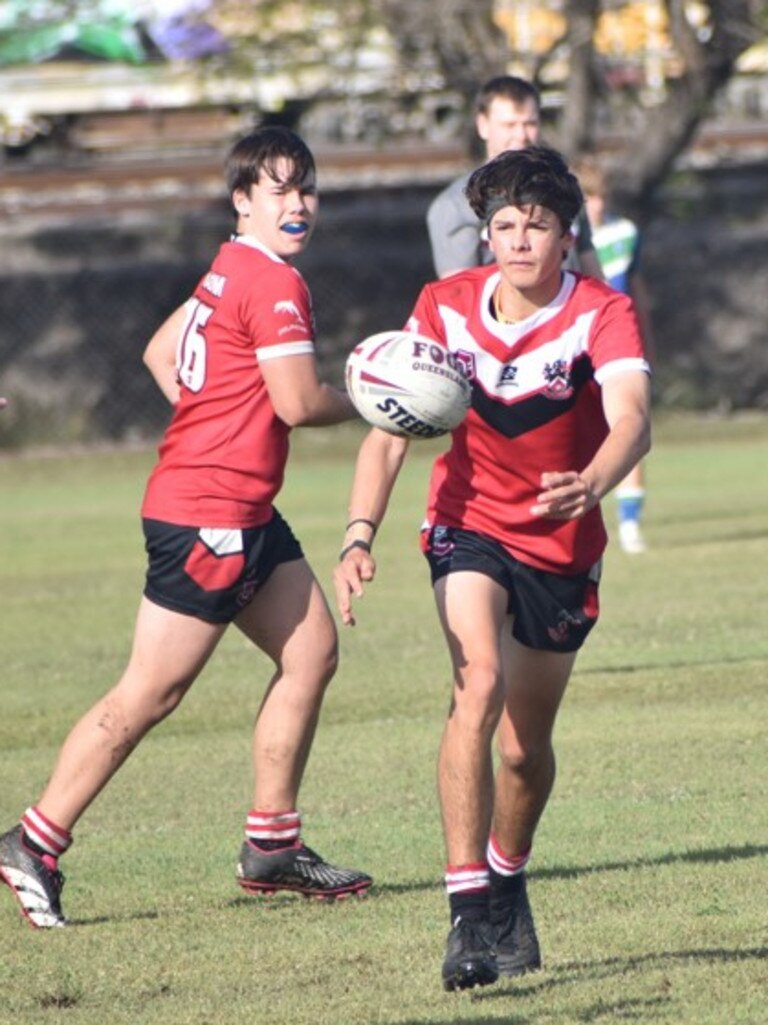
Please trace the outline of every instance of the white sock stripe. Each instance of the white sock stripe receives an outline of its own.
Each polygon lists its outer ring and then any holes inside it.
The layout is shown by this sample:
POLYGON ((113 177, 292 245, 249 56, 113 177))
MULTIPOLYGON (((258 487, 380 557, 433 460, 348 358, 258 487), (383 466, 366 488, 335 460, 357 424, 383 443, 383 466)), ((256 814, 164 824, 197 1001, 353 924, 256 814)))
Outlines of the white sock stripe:
POLYGON ((298 825, 300 822, 300 815, 296 813, 277 815, 264 815, 249 813, 247 817, 247 824, 255 828, 269 827, 286 824, 287 825, 298 825))
POLYGON ((297 840, 301 831, 301 814, 297 811, 274 814, 260 812, 254 809, 248 812, 245 829, 246 837, 252 840, 297 840))
POLYGON ((493 838, 488 842, 487 853, 487 859, 489 864, 494 871, 501 875, 508 876, 513 876, 522 872, 525 868, 531 855, 527 854, 512 861, 504 857, 495 845, 493 838))
POLYGON ((65 851, 71 843, 71 836, 61 832, 45 821, 35 808, 29 807, 22 817, 22 824, 25 830, 33 839, 35 843, 52 855, 57 856, 65 851))
POLYGON ((490 884, 489 870, 485 869, 469 870, 446 873, 444 880, 447 893, 455 893, 487 888, 490 884))
POLYGON ((445 878, 446 884, 453 884, 457 885, 465 883, 471 883, 484 880, 488 878, 488 870, 477 871, 457 873, 452 873, 446 874, 445 878))
POLYGON ((250 827, 246 827, 246 836, 252 839, 290 839, 297 838, 300 834, 300 830, 298 826, 294 828, 281 830, 271 829, 254 829, 250 827))
POLYGON ((66 849, 52 843, 43 835, 37 832, 37 830, 29 824, 24 823, 24 830, 37 846, 47 853, 57 858, 66 849))
POLYGON ((490 882, 488 878, 483 880, 479 879, 455 884, 446 882, 446 893, 449 894, 484 890, 489 888, 490 882))

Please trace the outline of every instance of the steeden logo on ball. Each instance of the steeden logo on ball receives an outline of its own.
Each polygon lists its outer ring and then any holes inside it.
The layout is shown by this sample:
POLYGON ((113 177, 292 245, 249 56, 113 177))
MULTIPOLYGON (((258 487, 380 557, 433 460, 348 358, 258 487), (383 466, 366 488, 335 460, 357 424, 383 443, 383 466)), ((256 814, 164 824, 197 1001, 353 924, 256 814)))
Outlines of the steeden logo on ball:
POLYGON ((348 393, 359 413, 368 423, 389 433, 415 439, 433 438, 448 433, 462 422, 470 406, 471 386, 454 356, 443 346, 431 339, 408 331, 387 331, 370 336, 357 345, 348 357, 346 367, 346 382, 348 393))

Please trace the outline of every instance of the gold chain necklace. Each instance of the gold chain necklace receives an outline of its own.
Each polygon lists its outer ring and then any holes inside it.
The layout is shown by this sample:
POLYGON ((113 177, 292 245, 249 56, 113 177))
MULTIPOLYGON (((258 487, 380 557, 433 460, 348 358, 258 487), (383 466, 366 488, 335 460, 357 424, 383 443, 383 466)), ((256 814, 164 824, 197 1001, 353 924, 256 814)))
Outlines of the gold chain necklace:
POLYGON ((501 308, 500 297, 500 286, 497 286, 492 295, 492 299, 494 315, 497 321, 502 324, 507 325, 515 324, 524 318, 510 318, 505 315, 501 308))

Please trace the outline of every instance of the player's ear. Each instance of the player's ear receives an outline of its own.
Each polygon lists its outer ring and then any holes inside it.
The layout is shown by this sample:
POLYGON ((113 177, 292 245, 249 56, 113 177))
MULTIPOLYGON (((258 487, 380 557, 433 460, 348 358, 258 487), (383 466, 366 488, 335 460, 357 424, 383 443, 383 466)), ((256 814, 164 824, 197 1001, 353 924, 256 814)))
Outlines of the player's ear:
POLYGON ((249 195, 243 189, 239 188, 232 193, 232 202, 235 210, 240 217, 249 217, 251 203, 249 195))
POLYGON ((485 113, 479 112, 475 118, 475 126, 478 137, 484 142, 488 140, 488 118, 485 113))

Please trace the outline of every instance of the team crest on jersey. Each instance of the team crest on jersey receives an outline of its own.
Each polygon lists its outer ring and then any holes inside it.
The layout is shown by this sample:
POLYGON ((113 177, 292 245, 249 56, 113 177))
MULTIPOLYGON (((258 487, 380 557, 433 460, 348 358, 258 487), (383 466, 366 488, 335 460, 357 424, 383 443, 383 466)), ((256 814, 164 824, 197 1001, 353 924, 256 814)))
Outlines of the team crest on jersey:
POLYGON ((469 381, 474 381, 476 377, 476 365, 474 353, 466 350, 459 349, 453 353, 456 366, 469 381))
POLYGON ((518 367, 507 363, 502 370, 498 380, 498 386, 507 385, 517 386, 518 367))
POLYGON ((574 391, 569 367, 565 361, 560 359, 544 365, 543 373, 546 383, 544 393, 546 397, 557 400, 564 400, 570 398, 574 391))

